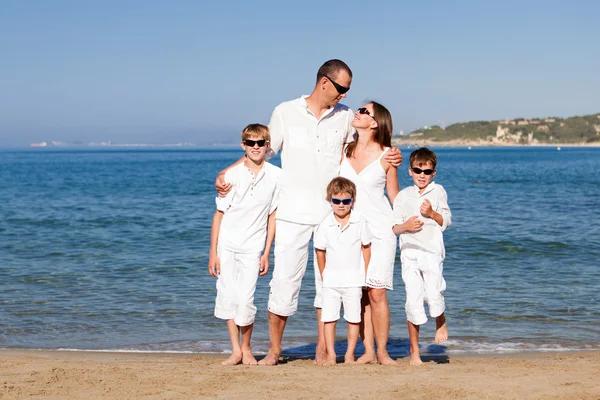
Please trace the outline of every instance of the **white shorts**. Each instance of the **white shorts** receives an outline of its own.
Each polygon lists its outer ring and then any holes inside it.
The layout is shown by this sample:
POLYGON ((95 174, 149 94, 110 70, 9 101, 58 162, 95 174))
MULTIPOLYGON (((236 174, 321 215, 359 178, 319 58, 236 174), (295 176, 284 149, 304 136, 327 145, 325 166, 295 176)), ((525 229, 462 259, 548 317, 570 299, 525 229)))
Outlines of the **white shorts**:
POLYGON ((324 287, 322 292, 323 298, 321 321, 324 322, 331 322, 339 320, 340 316, 340 308, 343 303, 344 315, 344 319, 350 323, 360 323, 361 319, 361 305, 362 287, 334 288, 324 287))
POLYGON ((217 294, 214 315, 218 318, 226 320, 233 319, 238 326, 248 326, 254 322, 257 308, 254 305, 254 295, 260 267, 260 258, 262 253, 237 253, 218 247, 217 252, 220 262, 220 274, 216 284, 217 290, 217 294))
POLYGON ((406 302, 405 307, 407 320, 416 325, 421 325, 427 322, 427 317, 425 312, 424 303, 428 303, 430 316, 433 318, 437 317, 445 311, 445 302, 442 293, 446 288, 446 283, 442 275, 443 267, 443 260, 441 255, 429 253, 415 249, 406 249, 401 251, 402 277, 405 284, 406 294, 406 302))
POLYGON ((393 290, 393 276, 396 253, 397 241, 395 236, 391 236, 384 238, 372 238, 371 249, 371 257, 368 268, 366 278, 366 286, 372 288, 393 290))
MULTIPOLYGON (((298 297, 302 280, 307 268, 309 242, 318 225, 299 224, 281 220, 276 220, 276 228, 274 254, 274 266, 272 279, 270 283, 270 289, 268 305, 269 311, 280 316, 289 316, 296 313, 298 305, 298 297)), ((313 253, 313 263, 316 293, 314 306, 321 309, 322 287, 322 281, 316 261, 316 257, 313 253)))

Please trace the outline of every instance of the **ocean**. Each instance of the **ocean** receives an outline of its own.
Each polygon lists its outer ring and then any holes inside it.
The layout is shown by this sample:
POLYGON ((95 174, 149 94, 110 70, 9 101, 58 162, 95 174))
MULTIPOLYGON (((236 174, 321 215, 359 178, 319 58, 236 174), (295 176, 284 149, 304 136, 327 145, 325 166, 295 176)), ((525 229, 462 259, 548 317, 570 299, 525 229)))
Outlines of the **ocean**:
MULTIPOLYGON (((26 149, 0 151, 0 348, 184 352, 228 352, 229 344, 225 322, 214 318, 215 279, 207 273, 210 226, 214 208, 214 182, 217 172, 242 156, 241 150, 221 149, 26 149)), ((600 148, 513 147, 509 148, 436 148, 439 160, 436 182, 446 187, 454 221, 445 233, 447 256, 444 265, 449 340, 442 345, 432 344, 436 324, 431 319, 420 331, 424 354, 491 353, 600 349, 600 148)), ((311 260, 301 290, 298 314, 290 317, 284 336, 284 355, 312 356, 316 337, 313 270, 311 260)), ((405 357, 409 349, 404 307, 405 295, 398 261, 395 272, 395 290, 388 293, 392 316, 389 349, 392 356, 405 357)), ((254 331, 254 350, 258 355, 268 349, 267 301, 269 276, 260 278, 255 296, 258 313, 254 331)), ((413 183, 407 173, 409 149, 402 148, 405 160, 399 171, 401 189, 413 183)), ((339 346, 344 347, 345 326, 338 326, 339 346)))

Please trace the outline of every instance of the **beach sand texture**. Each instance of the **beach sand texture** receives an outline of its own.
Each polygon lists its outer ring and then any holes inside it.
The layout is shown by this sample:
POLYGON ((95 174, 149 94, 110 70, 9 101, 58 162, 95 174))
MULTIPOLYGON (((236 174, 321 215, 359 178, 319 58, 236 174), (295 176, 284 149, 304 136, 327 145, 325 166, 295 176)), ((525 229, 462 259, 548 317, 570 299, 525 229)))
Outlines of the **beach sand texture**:
POLYGON ((312 360, 289 360, 276 367, 223 367, 218 364, 225 356, 194 354, 173 354, 74 352, 18 350, 0 350, 0 399, 199 399, 204 398, 227 399, 337 399, 360 398, 383 399, 391 398, 416 399, 600 399, 600 352, 548 353, 525 353, 505 355, 475 355, 424 357, 427 362, 421 367, 409 367, 407 359, 399 359, 399 367, 343 365, 332 367, 317 367, 312 360))

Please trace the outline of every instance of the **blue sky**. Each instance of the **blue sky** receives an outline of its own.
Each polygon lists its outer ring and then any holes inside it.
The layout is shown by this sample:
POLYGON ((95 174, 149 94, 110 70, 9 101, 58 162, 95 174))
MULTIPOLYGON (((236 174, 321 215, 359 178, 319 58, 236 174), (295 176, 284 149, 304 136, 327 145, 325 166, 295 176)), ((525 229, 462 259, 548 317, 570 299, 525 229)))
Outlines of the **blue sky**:
POLYGON ((25 145, 33 141, 72 141, 159 142, 190 141, 203 144, 237 142, 240 129, 250 122, 267 123, 274 105, 311 92, 318 67, 329 58, 339 58, 350 64, 355 78, 345 103, 354 109, 369 98, 383 103, 392 112, 396 131, 409 131, 421 126, 462 121, 543 116, 570 116, 600 112, 600 81, 598 77, 600 26, 600 2, 588 1, 428 1, 339 2, 225 1, 220 2, 131 0, 113 1, 7 0, 0 3, 0 145, 25 145))

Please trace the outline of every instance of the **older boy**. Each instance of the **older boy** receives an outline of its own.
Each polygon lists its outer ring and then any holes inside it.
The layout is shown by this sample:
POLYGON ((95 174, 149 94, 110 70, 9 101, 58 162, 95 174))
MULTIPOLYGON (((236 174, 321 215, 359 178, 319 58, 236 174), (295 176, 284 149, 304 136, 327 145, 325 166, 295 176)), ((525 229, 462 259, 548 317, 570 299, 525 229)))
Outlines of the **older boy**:
POLYGON ((340 307, 343 303, 344 317, 348 324, 347 351, 345 357, 345 363, 354 363, 356 358, 354 354, 359 334, 359 325, 361 321, 361 304, 362 288, 365 284, 365 276, 370 259, 370 250, 371 236, 364 218, 351 210, 356 196, 356 185, 351 181, 342 177, 337 177, 330 182, 327 188, 327 199, 330 203, 333 212, 324 219, 315 234, 314 243, 318 266, 323 283, 321 319, 324 324, 325 343, 327 350, 327 357, 322 365, 336 365, 335 345, 336 325, 340 315, 340 307), (360 262, 363 257, 364 263, 360 262))
POLYGON ((216 197, 217 209, 213 218, 209 264, 209 271, 212 276, 218 277, 215 317, 226 320, 232 347, 232 354, 222 365, 235 365, 241 363, 249 365, 258 364, 252 354, 250 342, 256 310, 254 300, 257 278, 266 274, 269 267, 269 256, 275 233, 275 216, 281 184, 281 169, 265 161, 265 152, 269 146, 270 136, 268 127, 258 124, 250 124, 243 130, 241 146, 247 152, 245 161, 228 170, 225 175, 225 181, 232 185, 232 189, 224 198, 216 197), (240 346, 240 331, 242 338, 240 346))
POLYGON ((399 244, 401 251, 402 277, 405 284, 406 294, 406 303, 405 308, 407 317, 411 352, 410 365, 422 365, 418 340, 420 326, 427 321, 423 302, 428 302, 430 316, 436 318, 435 344, 447 340, 448 334, 444 312, 445 304, 442 292, 447 288, 442 274, 445 251, 442 232, 451 224, 451 214, 447 200, 447 195, 442 186, 432 181, 436 174, 437 157, 434 152, 426 148, 419 148, 411 153, 409 172, 415 186, 407 187, 398 194, 394 202, 395 225, 393 229, 395 233, 400 235, 399 244))

